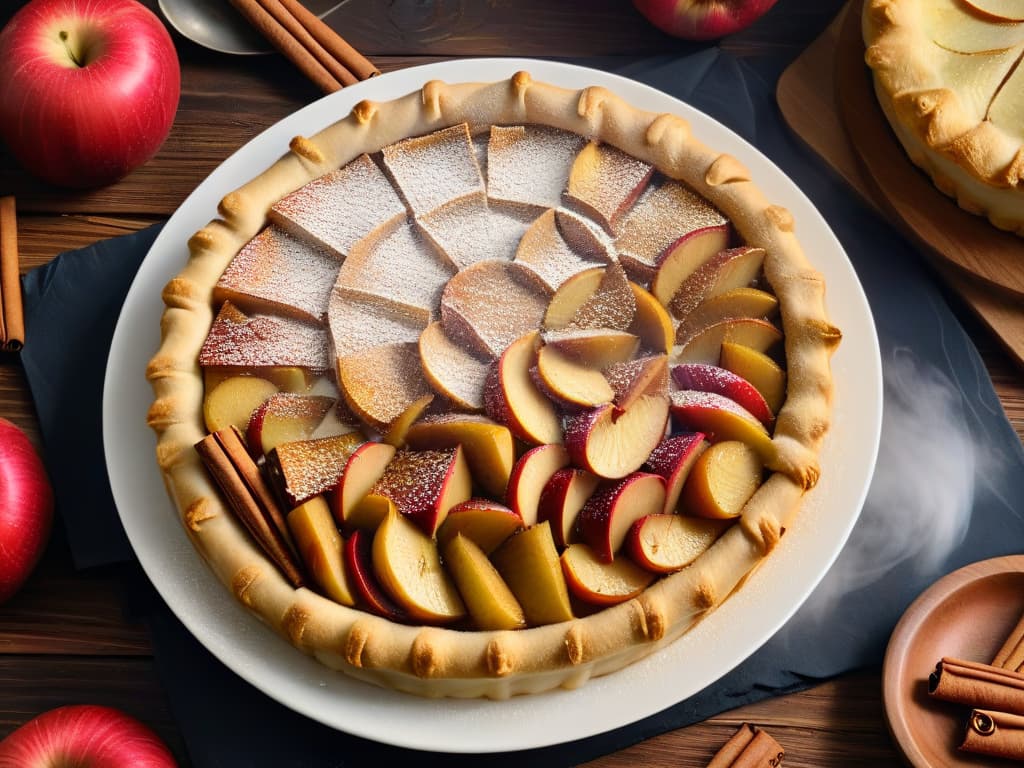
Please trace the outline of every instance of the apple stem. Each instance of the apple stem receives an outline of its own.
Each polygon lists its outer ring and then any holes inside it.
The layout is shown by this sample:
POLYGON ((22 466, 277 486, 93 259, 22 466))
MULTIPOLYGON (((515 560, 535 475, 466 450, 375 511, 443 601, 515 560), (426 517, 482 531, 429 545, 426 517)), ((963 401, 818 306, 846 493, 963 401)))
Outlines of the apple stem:
POLYGON ((65 30, 61 30, 59 36, 64 45, 67 52, 72 61, 80 68, 84 67, 84 64, 72 49, 68 43, 69 33, 65 30))

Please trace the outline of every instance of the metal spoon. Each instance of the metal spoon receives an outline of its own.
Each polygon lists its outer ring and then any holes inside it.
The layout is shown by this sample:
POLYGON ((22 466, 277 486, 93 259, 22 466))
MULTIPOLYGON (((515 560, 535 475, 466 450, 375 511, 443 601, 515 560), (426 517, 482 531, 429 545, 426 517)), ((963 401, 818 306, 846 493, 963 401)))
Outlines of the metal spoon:
MULTIPOLYGON (((182 35, 207 48, 229 54, 249 55, 268 53, 272 50, 263 37, 259 35, 231 5, 227 0, 159 0, 158 5, 165 18, 182 35)), ((322 19, 348 0, 308 0, 304 4, 322 19)))

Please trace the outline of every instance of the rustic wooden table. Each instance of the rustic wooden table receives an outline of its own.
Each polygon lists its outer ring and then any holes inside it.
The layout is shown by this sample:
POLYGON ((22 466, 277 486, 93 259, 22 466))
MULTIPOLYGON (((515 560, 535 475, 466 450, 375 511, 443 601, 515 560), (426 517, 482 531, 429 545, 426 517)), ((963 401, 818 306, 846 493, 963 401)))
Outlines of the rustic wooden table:
MULTIPOLYGON (((23 272, 42 265, 60 252, 141 228, 169 216, 192 189, 227 156, 268 126, 321 95, 277 56, 233 57, 208 51, 175 34, 182 70, 182 96, 174 129, 158 156, 123 181, 101 190, 70 193, 41 185, 25 175, 0 147, 0 193, 17 195, 23 272)), ((58 524, 42 564, 22 592, 0 608, 0 739, 39 712, 67 703, 94 702, 120 707, 152 725, 187 766, 188 753, 173 720, 155 670, 148 631, 125 615, 118 569, 76 572, 58 524)), ((652 29, 625 0, 563 1, 351 0, 334 23, 343 24, 346 37, 385 71, 442 58, 483 55, 626 57, 692 49, 652 29)), ((880 670, 875 669, 847 675, 805 691, 731 711, 596 760, 591 766, 704 766, 722 743, 745 721, 765 727, 787 748, 786 766, 871 766, 897 764, 898 758, 887 733, 881 702, 880 670)), ((818 0, 782 0, 759 24, 721 44, 736 56, 797 55, 827 23, 818 0)), ((1011 421, 1024 437, 1024 376, 964 308, 954 305, 981 351, 1011 421)), ((0 357, 0 414, 22 426, 42 449, 32 403, 17 356, 0 357)), ((8 3, 0 11, 0 25, 14 12, 8 3)))

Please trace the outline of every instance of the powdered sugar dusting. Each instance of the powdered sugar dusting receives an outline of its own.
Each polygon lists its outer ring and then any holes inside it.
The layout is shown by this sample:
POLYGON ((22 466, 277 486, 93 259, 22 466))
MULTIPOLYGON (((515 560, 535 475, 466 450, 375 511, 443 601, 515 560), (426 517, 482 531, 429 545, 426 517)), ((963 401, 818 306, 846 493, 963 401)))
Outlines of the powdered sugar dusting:
POLYGON ((425 329, 419 338, 419 350, 424 374, 432 387, 459 407, 474 410, 482 410, 484 406, 484 386, 488 371, 489 363, 476 357, 447 337, 440 322, 434 322, 425 329))
POLYGON ((351 354, 367 348, 393 342, 415 342, 426 325, 424 318, 387 299, 347 294, 343 289, 335 288, 331 295, 328 316, 329 330, 335 356, 339 357, 351 354))
POLYGON ((300 503, 335 487, 348 460, 363 440, 355 434, 349 434, 283 443, 275 448, 275 474, 279 471, 287 495, 296 503, 300 503))
POLYGON ((246 316, 226 301, 213 323, 198 356, 200 366, 259 367, 284 366, 305 368, 317 372, 322 372, 330 368, 327 335, 322 327, 283 317, 264 315, 246 316))
POLYGON ((487 192, 490 199, 549 208, 560 205, 573 162, 586 140, 577 134, 537 125, 521 126, 492 126, 488 145, 487 192))
POLYGON ((316 323, 326 318, 328 298, 340 266, 338 258, 293 237, 277 227, 271 226, 264 229, 239 250, 217 282, 215 289, 215 299, 228 299, 243 305, 250 303, 263 311, 275 311, 316 323))
POLYGON ((521 239, 515 255, 515 263, 526 269, 548 290, 553 292, 567 280, 576 274, 607 263, 607 252, 594 247, 578 250, 572 247, 563 236, 557 222, 556 210, 548 210, 537 218, 521 239))
POLYGON ((572 167, 565 197, 566 202, 601 224, 609 232, 615 235, 619 219, 646 186, 653 173, 652 166, 609 145, 591 141, 578 154, 572 167))
POLYGON ((352 247, 378 225, 404 212, 406 208, 399 195, 383 172, 371 158, 364 154, 337 170, 311 181, 273 206, 269 218, 299 237, 311 239, 343 256, 348 254, 352 247))
POLYGON ((415 401, 431 391, 422 374, 416 343, 392 343, 367 348, 355 353, 338 358, 339 384, 350 408, 373 428, 380 429, 388 425, 415 401))
POLYGON ((441 498, 445 480, 455 456, 455 450, 398 451, 387 466, 383 475, 374 485, 370 492, 391 499, 395 504, 400 514, 416 518, 433 510, 441 498))
POLYGON ((485 195, 481 191, 452 201, 418 218, 418 222, 435 246, 461 269, 482 260, 493 259, 511 260, 515 255, 516 249, 529 224, 521 212, 513 211, 501 206, 489 205, 485 195))
POLYGON ((578 308, 569 324, 573 328, 610 328, 618 330, 625 330, 629 328, 636 313, 636 299, 623 268, 617 261, 613 261, 605 270, 596 291, 578 308))
POLYGON ((467 124, 460 124, 425 136, 406 139, 384 148, 382 152, 384 162, 414 215, 423 215, 451 200, 478 192, 484 192, 484 185, 467 124))

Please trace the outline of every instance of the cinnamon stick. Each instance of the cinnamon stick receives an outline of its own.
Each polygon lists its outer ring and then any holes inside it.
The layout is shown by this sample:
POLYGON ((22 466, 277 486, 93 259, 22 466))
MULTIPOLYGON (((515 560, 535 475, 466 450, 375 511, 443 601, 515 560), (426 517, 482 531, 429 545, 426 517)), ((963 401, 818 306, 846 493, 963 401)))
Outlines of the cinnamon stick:
POLYGON ((0 197, 0 349, 13 352, 19 351, 24 345, 25 330, 20 278, 15 197, 11 196, 0 197))
POLYGON ((719 751, 706 768, 774 768, 782 764, 784 757, 784 749, 773 737, 760 728, 744 723, 740 728, 719 751))
POLYGON ((195 448, 216 483, 221 490, 227 503, 258 544, 277 566, 288 581, 295 587, 304 586, 304 579, 291 543, 283 517, 252 459, 245 450, 233 427, 212 433, 196 444, 195 448))
POLYGON ((287 9, 312 35, 319 43, 361 81, 381 74, 379 69, 353 47, 321 19, 296 0, 279 0, 287 9))
POLYGON ((946 657, 939 661, 929 678, 929 694, 937 699, 966 705, 975 708, 1024 715, 1024 674, 981 663, 946 657))
MULTIPOLYGON (((283 0, 258 0, 259 3, 309 53, 331 74, 341 87, 358 82, 358 78, 346 67, 342 59, 336 58, 311 32, 304 23, 284 4, 283 0)), ((309 14, 313 18, 319 21, 315 14, 309 14)))
POLYGON ((959 748, 963 751, 1009 759, 1024 760, 1024 716, 993 711, 974 709, 970 713, 964 738, 959 748))
POLYGON ((992 665, 1006 669, 1021 672, 1024 665, 1024 615, 1022 615, 1015 627, 1008 636, 992 661, 992 665))

